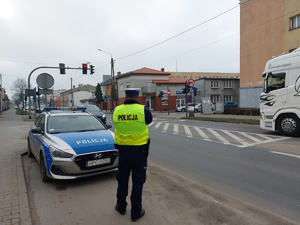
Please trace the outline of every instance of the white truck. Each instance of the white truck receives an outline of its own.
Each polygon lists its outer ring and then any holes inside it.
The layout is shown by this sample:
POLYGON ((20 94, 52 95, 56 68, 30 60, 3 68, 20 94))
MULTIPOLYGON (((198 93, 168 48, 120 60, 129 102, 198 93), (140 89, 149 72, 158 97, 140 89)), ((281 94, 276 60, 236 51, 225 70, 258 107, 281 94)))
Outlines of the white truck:
POLYGON ((279 56, 272 59, 267 62, 263 75, 264 79, 264 89, 260 97, 260 128, 272 131, 278 131, 280 134, 288 136, 296 136, 300 134, 300 48, 298 48, 290 53, 279 56))

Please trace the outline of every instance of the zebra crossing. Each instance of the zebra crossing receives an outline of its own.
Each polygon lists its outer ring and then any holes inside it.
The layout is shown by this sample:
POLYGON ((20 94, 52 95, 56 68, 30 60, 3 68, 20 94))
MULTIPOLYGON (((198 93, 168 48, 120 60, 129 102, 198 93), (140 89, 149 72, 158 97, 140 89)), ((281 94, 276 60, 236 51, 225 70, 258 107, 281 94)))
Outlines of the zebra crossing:
POLYGON ((233 145, 242 148, 248 147, 260 144, 289 139, 290 137, 260 134, 247 132, 236 131, 220 129, 210 128, 205 127, 191 126, 180 124, 172 123, 165 121, 154 121, 148 125, 149 129, 154 130, 158 130, 164 133, 170 133, 174 135, 178 135, 185 136, 188 138, 198 138, 207 141, 222 143, 226 145, 233 145))

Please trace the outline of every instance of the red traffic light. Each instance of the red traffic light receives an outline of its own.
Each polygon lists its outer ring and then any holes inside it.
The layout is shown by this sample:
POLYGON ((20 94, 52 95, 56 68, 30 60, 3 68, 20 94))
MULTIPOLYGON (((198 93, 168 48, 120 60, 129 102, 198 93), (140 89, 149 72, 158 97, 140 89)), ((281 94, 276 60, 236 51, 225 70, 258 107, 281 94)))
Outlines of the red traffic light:
POLYGON ((82 67, 82 72, 83 74, 87 74, 87 64, 84 64, 83 62, 82 67))

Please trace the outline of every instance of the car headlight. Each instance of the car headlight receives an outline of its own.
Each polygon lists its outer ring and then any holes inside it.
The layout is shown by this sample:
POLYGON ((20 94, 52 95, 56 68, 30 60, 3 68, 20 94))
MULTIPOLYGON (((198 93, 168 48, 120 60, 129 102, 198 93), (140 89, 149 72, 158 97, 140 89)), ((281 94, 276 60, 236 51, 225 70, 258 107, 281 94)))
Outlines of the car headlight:
POLYGON ((74 155, 67 152, 60 150, 52 146, 50 146, 50 153, 53 157, 64 158, 70 158, 74 155))
POLYGON ((106 116, 104 113, 102 117, 105 118, 106 116))

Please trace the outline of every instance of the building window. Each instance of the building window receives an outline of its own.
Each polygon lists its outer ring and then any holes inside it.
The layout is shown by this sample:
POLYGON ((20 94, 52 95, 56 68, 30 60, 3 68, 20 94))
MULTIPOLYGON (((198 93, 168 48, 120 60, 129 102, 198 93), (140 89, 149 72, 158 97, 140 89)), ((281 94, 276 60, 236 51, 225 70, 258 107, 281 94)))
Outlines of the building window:
POLYGON ((228 102, 233 101, 233 97, 230 95, 225 95, 224 98, 224 102, 228 102))
POLYGON ((127 82, 126 84, 126 88, 130 88, 130 82, 127 82))
POLYGON ((219 84, 218 81, 211 81, 211 88, 219 88, 219 84))
POLYGON ((211 95, 211 102, 213 103, 220 102, 220 95, 211 95))
POLYGON ((227 88, 232 88, 232 81, 225 81, 225 83, 224 87, 227 88))
POLYGON ((300 27, 300 15, 298 15, 296 16, 291 18, 291 30, 295 29, 300 27))
POLYGON ((184 79, 187 79, 187 76, 184 76, 184 79))

